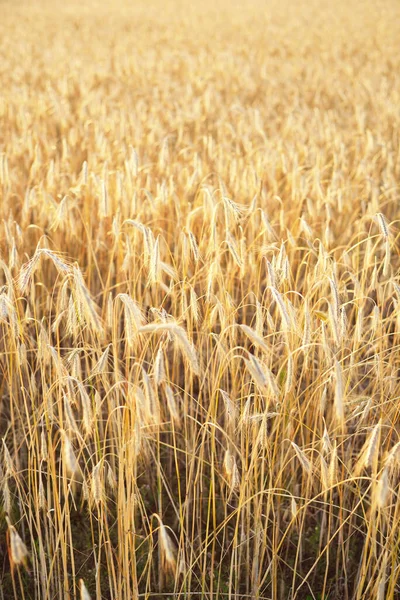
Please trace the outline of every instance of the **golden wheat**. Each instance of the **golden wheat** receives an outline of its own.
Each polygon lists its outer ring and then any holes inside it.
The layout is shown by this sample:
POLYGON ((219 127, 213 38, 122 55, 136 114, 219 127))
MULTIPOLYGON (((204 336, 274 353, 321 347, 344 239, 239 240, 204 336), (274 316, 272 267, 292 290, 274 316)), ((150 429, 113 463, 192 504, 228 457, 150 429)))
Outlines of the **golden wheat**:
POLYGON ((0 520, 0 599, 9 600, 182 598, 282 600, 399 598, 400 298, 400 113, 400 6, 395 0, 230 2, 132 1, 3 2, 0 29, 0 520))

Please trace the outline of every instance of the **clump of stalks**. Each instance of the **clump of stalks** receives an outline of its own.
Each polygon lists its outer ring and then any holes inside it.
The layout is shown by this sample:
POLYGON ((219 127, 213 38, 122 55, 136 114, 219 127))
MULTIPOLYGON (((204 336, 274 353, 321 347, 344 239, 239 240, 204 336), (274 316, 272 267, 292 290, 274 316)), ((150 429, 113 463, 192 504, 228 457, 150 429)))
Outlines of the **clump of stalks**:
POLYGON ((0 544, 0 598, 8 599, 203 598, 394 600, 399 597, 400 339, 399 181, 400 5, 393 0, 349 2, 287 3, 218 3, 218 12, 210 2, 173 3, 91 2, 39 2, 8 5, 0 24, 0 544))

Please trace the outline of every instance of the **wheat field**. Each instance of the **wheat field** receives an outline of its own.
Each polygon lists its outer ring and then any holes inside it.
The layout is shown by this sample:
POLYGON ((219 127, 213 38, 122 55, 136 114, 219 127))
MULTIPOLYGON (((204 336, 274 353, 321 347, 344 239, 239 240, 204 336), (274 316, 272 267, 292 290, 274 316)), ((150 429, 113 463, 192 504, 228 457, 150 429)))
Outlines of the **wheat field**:
POLYGON ((400 128, 400 4, 395 0, 300 0, 169 2, 2 0, 0 42, 0 600, 109 599, 395 600, 400 598, 400 128))

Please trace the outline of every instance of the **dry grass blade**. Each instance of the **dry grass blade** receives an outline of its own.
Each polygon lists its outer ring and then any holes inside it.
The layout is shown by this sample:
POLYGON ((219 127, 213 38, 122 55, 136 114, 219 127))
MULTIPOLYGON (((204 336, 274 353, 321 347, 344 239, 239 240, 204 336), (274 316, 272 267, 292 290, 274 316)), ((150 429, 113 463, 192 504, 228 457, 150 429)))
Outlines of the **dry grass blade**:
POLYGON ((41 260, 43 256, 50 259, 58 271, 62 275, 66 275, 72 273, 72 268, 53 251, 46 249, 37 249, 33 257, 26 263, 21 268, 18 278, 18 285, 21 292, 24 293, 27 289, 33 275, 38 268, 41 260))
POLYGON ((344 388, 343 373, 342 368, 339 361, 335 360, 335 394, 334 405, 336 417, 339 422, 343 425, 344 423, 344 388))
POLYGON ((157 333, 170 332, 178 343, 182 350, 191 368, 196 375, 200 374, 200 368, 198 358, 195 347, 193 345, 188 339, 187 335, 184 329, 175 323, 162 323, 158 324, 151 324, 143 326, 138 329, 138 333, 157 333))
POLYGON ((79 582, 80 600, 91 600, 91 597, 87 589, 83 579, 80 579, 79 582))
POLYGON ((12 563, 17 566, 23 564, 26 568, 29 555, 29 552, 25 544, 22 539, 13 525, 11 525, 10 519, 6 517, 8 527, 8 531, 10 538, 10 552, 12 563))
POLYGON ((256 331, 249 327, 249 326, 243 324, 239 326, 246 334, 252 342, 261 348, 264 352, 269 353, 269 349, 267 345, 263 339, 258 335, 256 331))
POLYGON ((302 449, 300 449, 298 445, 292 441, 291 443, 293 447, 301 465, 307 474, 311 474, 312 472, 312 468, 311 464, 309 460, 302 449))

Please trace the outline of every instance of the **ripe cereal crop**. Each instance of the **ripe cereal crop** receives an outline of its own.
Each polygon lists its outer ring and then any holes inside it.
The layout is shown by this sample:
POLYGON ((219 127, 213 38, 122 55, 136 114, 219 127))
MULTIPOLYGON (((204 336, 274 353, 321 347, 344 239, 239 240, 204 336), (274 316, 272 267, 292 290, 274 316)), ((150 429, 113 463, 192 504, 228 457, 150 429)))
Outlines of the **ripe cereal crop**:
POLYGON ((0 600, 176 600, 395 600, 400 598, 400 76, 400 5, 396 0, 202 1, 1 0, 0 35, 0 600))

